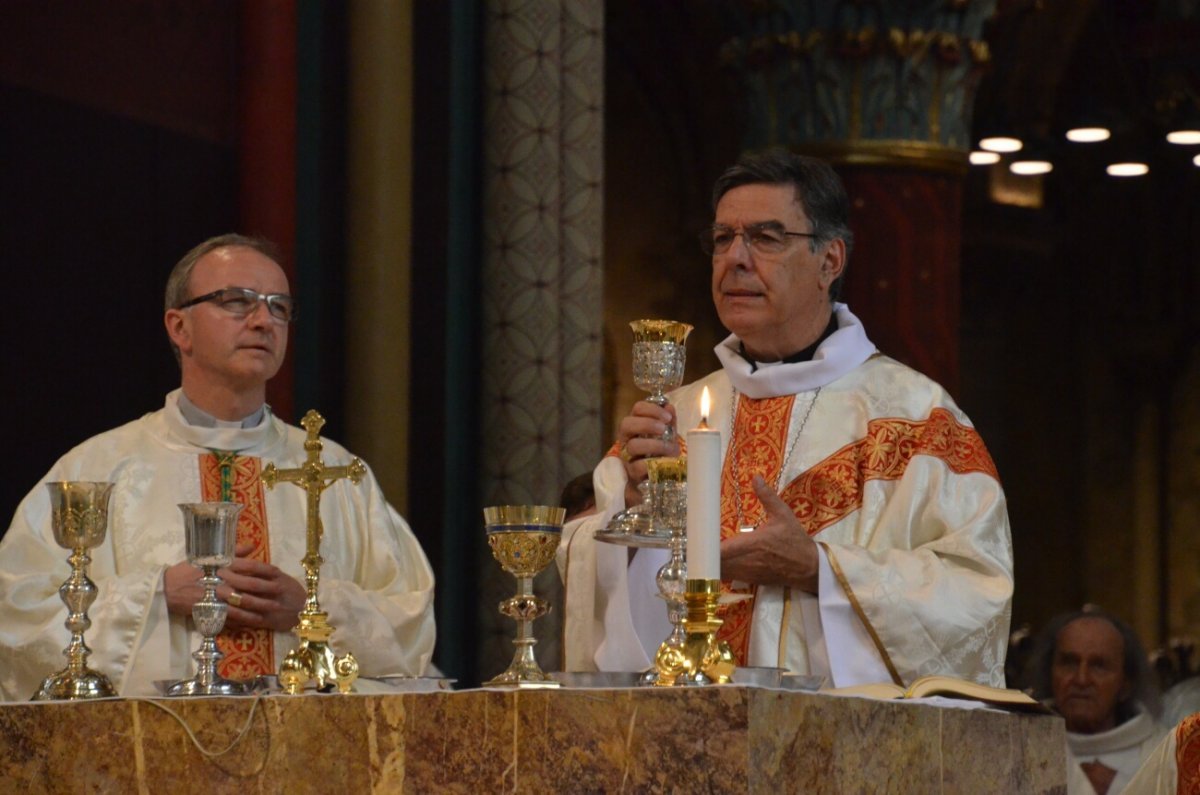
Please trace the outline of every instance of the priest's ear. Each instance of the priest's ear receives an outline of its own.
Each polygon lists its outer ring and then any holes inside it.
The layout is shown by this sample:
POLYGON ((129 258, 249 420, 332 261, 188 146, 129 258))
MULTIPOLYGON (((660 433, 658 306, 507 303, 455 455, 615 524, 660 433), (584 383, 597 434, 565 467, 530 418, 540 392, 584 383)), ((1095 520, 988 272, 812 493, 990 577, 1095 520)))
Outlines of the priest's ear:
POLYGON ((819 252, 821 258, 820 275, 820 281, 823 287, 828 288, 843 274, 846 265, 847 253, 845 241, 840 238, 836 238, 827 242, 819 252))
POLYGON ((180 353, 190 353, 191 347, 191 325, 189 315, 183 309, 173 308, 167 310, 164 315, 164 322, 167 334, 172 344, 180 353))

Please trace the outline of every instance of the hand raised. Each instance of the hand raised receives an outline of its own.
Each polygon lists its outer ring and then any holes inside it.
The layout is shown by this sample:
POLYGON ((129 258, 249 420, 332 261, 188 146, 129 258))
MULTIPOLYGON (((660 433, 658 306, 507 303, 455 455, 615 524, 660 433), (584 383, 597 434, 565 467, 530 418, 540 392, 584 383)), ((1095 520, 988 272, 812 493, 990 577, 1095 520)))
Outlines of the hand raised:
POLYGON ((640 401, 633 406, 629 415, 622 419, 619 425, 617 439, 629 484, 626 490, 626 505, 631 506, 642 500, 636 486, 647 478, 648 470, 644 459, 648 458, 680 455, 679 441, 664 442, 661 437, 668 427, 674 427, 676 420, 676 411, 673 405, 660 406, 647 401, 640 401))
POLYGON ((810 593, 817 593, 818 571, 818 555, 815 542, 810 538, 789 507, 760 476, 754 476, 753 483, 755 492, 765 511, 765 518, 754 530, 723 540, 721 544, 721 565, 722 579, 735 580, 756 584, 794 587, 810 593))

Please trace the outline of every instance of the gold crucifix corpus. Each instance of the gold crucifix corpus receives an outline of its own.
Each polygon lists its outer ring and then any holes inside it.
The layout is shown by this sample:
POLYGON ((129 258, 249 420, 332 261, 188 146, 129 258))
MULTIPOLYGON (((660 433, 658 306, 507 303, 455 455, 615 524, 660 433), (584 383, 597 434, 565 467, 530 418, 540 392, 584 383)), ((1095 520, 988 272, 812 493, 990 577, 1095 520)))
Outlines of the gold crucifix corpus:
POLYGON ((323 560, 320 555, 323 527, 319 512, 321 493, 338 479, 347 478, 357 484, 366 473, 366 467, 360 459, 354 458, 348 466, 326 466, 320 457, 323 445, 318 435, 326 420, 317 412, 310 409, 301 422, 307 433, 304 445, 307 456, 303 467, 278 470, 273 462, 266 465, 261 475, 262 481, 271 490, 277 482, 290 482, 305 490, 307 495, 306 554, 302 561, 306 576, 306 600, 295 632, 300 641, 299 647, 289 653, 282 662, 279 674, 279 684, 289 695, 301 692, 308 681, 315 681, 318 691, 335 684, 341 693, 349 692, 358 675, 358 663, 350 652, 336 658, 328 642, 335 629, 328 623, 328 616, 320 607, 318 599, 319 570, 323 560))

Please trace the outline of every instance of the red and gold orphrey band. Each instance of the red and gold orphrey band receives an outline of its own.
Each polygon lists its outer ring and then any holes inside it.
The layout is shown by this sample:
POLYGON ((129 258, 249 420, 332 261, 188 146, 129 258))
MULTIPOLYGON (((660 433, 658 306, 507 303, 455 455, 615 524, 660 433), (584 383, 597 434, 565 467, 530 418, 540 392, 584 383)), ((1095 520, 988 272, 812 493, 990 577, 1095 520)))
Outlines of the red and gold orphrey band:
MULTIPOLYGON (((721 538, 728 538, 739 532, 739 525, 755 525, 763 519, 763 510, 752 486, 753 477, 760 474, 768 484, 777 484, 784 461, 788 431, 795 395, 754 400, 740 394, 730 441, 723 466, 721 494, 721 538)), ((747 657, 754 598, 725 606, 721 614, 723 622, 718 632, 718 639, 727 642, 738 664, 744 664, 747 657)), ((730 581, 722 581, 722 591, 755 595, 755 587, 733 589, 730 581)))
MULTIPOLYGON (((258 457, 236 456, 230 452, 199 455, 202 499, 206 501, 231 501, 244 505, 238 519, 237 546, 252 545, 252 549, 245 557, 266 563, 270 562, 269 534, 261 478, 261 461, 258 457)), ((218 665, 218 674, 229 679, 244 680, 275 672, 272 633, 269 629, 225 629, 216 638, 218 648, 224 655, 218 665)))
POLYGON ((1200 795, 1200 713, 1195 713, 1184 719, 1176 729, 1176 743, 1177 793, 1189 795, 1200 795))
MULTIPOLYGON (((911 459, 918 454, 938 457, 955 473, 979 472, 998 479, 997 470, 979 434, 972 428, 957 421, 948 410, 936 407, 924 421, 884 418, 869 421, 865 437, 847 445, 789 482, 780 494, 811 537, 861 508, 865 482, 872 480, 896 480, 903 476, 911 459)), ((722 538, 737 533, 737 506, 732 494, 741 494, 743 507, 758 503, 749 484, 754 474, 761 474, 768 483, 774 482, 782 465, 793 397, 754 400, 742 395, 737 410, 737 425, 733 434, 738 449, 730 449, 724 462, 722 496, 722 538), (740 455, 738 469, 740 484, 732 483, 731 466, 734 454, 740 455)), ((726 640, 740 665, 746 661, 754 598, 726 607, 719 637, 726 640)))

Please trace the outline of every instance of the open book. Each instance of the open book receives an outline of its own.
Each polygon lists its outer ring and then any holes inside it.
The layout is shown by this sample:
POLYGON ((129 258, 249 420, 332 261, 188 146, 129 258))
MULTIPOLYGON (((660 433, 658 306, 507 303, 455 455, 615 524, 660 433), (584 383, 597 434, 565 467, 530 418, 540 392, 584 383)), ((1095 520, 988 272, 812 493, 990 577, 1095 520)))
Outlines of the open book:
POLYGON ((1050 709, 1020 690, 998 688, 942 675, 929 675, 917 679, 907 688, 888 682, 874 683, 827 689, 820 692, 836 695, 858 696, 881 699, 908 699, 938 696, 980 701, 998 707, 1022 711, 1051 713, 1050 709))

